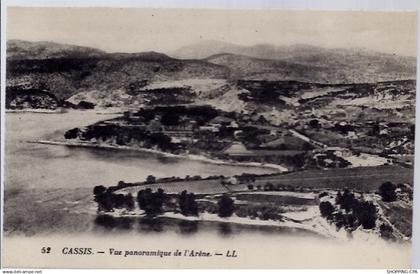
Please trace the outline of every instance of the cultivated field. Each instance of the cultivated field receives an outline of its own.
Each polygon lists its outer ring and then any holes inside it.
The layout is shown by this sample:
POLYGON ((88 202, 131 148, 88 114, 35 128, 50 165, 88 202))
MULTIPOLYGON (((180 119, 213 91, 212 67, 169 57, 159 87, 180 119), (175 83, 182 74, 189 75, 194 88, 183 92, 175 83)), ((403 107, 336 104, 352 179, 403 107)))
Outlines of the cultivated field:
POLYGON ((135 197, 139 191, 148 188, 152 189, 153 192, 160 188, 164 190, 167 194, 175 194, 180 193, 185 190, 189 192, 193 192, 196 194, 215 194, 228 192, 228 189, 221 184, 221 179, 210 179, 206 180, 193 180, 176 182, 172 182, 149 184, 145 184, 136 186, 132 186, 124 188, 120 190, 116 191, 116 193, 121 193, 125 194, 130 193, 135 197))
MULTIPOLYGON (((404 183, 413 184, 413 169, 406 168, 398 166, 379 166, 375 167, 362 167, 346 169, 314 170, 308 170, 290 173, 286 174, 272 175, 256 177, 255 182, 251 183, 256 187, 260 185, 263 188, 266 183, 271 183, 275 185, 302 187, 322 188, 341 189, 348 188, 367 192, 376 191, 380 185, 386 181, 390 181, 395 184, 404 183)), ((233 187, 233 190, 242 190, 243 186, 239 188, 233 187)))

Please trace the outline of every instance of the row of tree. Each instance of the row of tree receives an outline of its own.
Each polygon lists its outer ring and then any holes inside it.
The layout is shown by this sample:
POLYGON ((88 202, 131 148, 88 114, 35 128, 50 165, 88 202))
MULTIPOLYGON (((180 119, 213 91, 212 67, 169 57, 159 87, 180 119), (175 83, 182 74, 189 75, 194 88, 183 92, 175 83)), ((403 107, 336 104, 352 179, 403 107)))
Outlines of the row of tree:
MULTIPOLYGON (((164 190, 160 188, 154 192, 149 187, 138 192, 136 199, 139 208, 143 210, 147 215, 154 216, 161 214, 165 211, 170 210, 179 210, 184 216, 199 216, 199 205, 193 192, 189 193, 185 190, 176 195, 170 195, 164 192, 164 190)), ((124 208, 131 211, 135 209, 135 204, 134 197, 129 193, 125 195, 123 194, 117 194, 101 185, 94 188, 93 193, 98 206, 98 211, 103 211, 107 212, 112 211, 115 209, 122 209, 124 208)), ((235 210, 234 201, 230 198, 228 194, 223 194, 217 202, 217 214, 221 217, 228 217, 232 215, 235 210)))

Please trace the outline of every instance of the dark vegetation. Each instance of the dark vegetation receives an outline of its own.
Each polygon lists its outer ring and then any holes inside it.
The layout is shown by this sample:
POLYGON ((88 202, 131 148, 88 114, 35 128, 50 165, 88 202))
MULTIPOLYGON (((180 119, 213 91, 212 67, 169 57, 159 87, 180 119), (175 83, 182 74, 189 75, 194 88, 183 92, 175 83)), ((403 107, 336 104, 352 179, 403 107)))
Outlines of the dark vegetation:
MULTIPOLYGON (((96 90, 104 92, 121 89, 134 95, 143 86, 145 81, 156 79, 186 79, 203 77, 214 78, 228 78, 228 68, 200 60, 178 60, 162 54, 152 52, 128 54, 108 54, 104 52, 96 54, 81 52, 75 55, 72 50, 56 52, 52 56, 40 56, 40 58, 34 58, 37 52, 26 52, 18 45, 8 49, 8 57, 13 55, 20 58, 8 58, 6 69, 8 85, 14 85, 23 81, 28 83, 33 88, 38 88, 42 85, 46 90, 50 90, 59 100, 66 100, 75 94, 89 90, 96 90)), ((184 90, 177 90, 173 96, 165 97, 171 100, 189 102, 193 97, 191 93, 186 94, 184 90), (179 100, 178 95, 184 97, 179 100)), ((166 91, 156 89, 155 100, 157 104, 166 91)), ((37 51, 48 50, 48 46, 41 46, 37 51)), ((33 43, 34 48, 38 47, 33 43)))
POLYGON ((194 193, 188 193, 188 192, 184 190, 179 196, 179 204, 181 213, 186 216, 198 216, 198 203, 196 202, 196 198, 194 193))
POLYGON ((41 109, 56 109, 60 105, 60 101, 54 95, 47 91, 39 89, 26 89, 6 88, 6 108, 11 109, 22 109, 26 108, 41 109))
POLYGON ((391 202, 396 200, 397 198, 396 192, 395 191, 397 187, 392 183, 388 181, 388 182, 383 183, 379 188, 379 193, 381 196, 383 201, 386 202, 391 202))
POLYGON ((146 215, 157 215, 161 213, 162 213, 162 207, 164 203, 167 199, 167 195, 164 193, 163 189, 159 189, 155 192, 154 192, 149 188, 148 188, 144 190, 140 190, 137 195, 137 199, 138 205, 140 209, 144 210, 146 215))
POLYGON ((227 194, 223 194, 223 196, 219 199, 218 204, 219 210, 218 215, 221 217, 228 217, 232 215, 235 209, 234 203, 232 199, 227 194))
MULTIPOLYGON (((198 216, 201 208, 201 212, 207 211, 211 213, 217 213, 222 217, 228 217, 232 215, 235 209, 233 200, 228 196, 224 194, 216 205, 209 205, 204 203, 200 205, 196 200, 197 199, 195 193, 184 191, 178 194, 168 194, 164 192, 164 190, 159 188, 155 193, 149 188, 138 191, 136 199, 139 209, 143 210, 146 216, 156 216, 168 211, 179 212, 186 216, 198 216)), ((106 188, 101 185, 95 187, 93 191, 95 201, 98 205, 98 212, 111 212, 117 209, 125 209, 131 211, 136 208, 133 196, 129 192, 127 195, 114 193, 115 188, 106 188)))
POLYGON ((285 102, 278 97, 280 96, 293 97, 295 92, 305 89, 328 86, 329 85, 307 83, 294 81, 262 81, 244 80, 240 80, 236 82, 238 86, 247 90, 251 93, 243 93, 239 95, 239 98, 244 101, 251 101, 260 103, 268 105, 285 105, 285 102))
POLYGON ((95 104, 85 101, 81 101, 77 104, 72 103, 56 97, 54 93, 47 89, 39 88, 6 87, 6 109, 51 109, 53 110, 59 107, 77 109, 94 109, 95 104))
POLYGON ((345 189, 343 193, 338 192, 336 198, 335 205, 328 201, 322 201, 319 206, 321 214, 321 216, 334 223, 338 229, 344 228, 351 231, 356 229, 360 226, 366 229, 373 229, 376 227, 377 213, 377 208, 372 202, 363 200, 362 198, 356 198, 354 194, 347 189, 345 189))
POLYGON ((114 209, 120 209, 124 208, 131 211, 135 208, 134 200, 131 194, 124 195, 122 194, 116 194, 110 191, 101 185, 95 187, 93 191, 94 195, 94 199, 98 205, 98 211, 111 211, 114 209))
MULTIPOLYGON (((388 222, 397 227, 399 231, 407 237, 411 237, 411 223, 412 213, 411 209, 392 203, 398 199, 405 197, 403 194, 397 195, 396 191, 397 187, 392 183, 388 181, 380 185, 378 193, 382 196, 382 202, 378 202, 378 206, 382 208, 383 216, 388 221, 384 221, 377 215, 378 209, 376 205, 369 201, 365 201, 362 194, 357 198, 355 194, 346 188, 343 192, 338 191, 334 204, 329 201, 322 201, 319 205, 321 215, 329 221, 335 224, 337 229, 344 228, 350 231, 357 229, 360 226, 365 229, 378 229, 382 238, 395 240, 396 238, 393 227, 388 222), (377 226, 378 220, 382 222, 377 226)), ((404 185, 399 185, 398 188, 404 192, 409 192, 410 188, 404 185)), ((319 195, 320 198, 327 196, 326 192, 319 195)))

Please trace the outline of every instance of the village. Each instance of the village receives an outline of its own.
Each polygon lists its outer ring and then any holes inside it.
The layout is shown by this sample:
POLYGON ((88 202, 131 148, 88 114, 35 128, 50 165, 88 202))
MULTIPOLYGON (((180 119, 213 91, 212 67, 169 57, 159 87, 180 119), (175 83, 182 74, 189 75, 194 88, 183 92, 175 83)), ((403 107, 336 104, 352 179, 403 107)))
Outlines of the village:
POLYGON ((207 105, 171 105, 144 107, 137 111, 125 111, 121 117, 99 122, 82 129, 77 128, 69 130, 65 135, 65 139, 96 144, 111 144, 153 149, 179 155, 196 155, 218 160, 238 162, 261 163, 282 166, 284 170, 294 171, 308 169, 317 169, 391 165, 396 164, 408 167, 412 166, 414 150, 414 125, 406 121, 394 122, 340 120, 336 121, 326 115, 318 117, 313 114, 302 113, 296 121, 285 124, 276 125, 267 118, 257 113, 241 113, 221 111, 207 105))

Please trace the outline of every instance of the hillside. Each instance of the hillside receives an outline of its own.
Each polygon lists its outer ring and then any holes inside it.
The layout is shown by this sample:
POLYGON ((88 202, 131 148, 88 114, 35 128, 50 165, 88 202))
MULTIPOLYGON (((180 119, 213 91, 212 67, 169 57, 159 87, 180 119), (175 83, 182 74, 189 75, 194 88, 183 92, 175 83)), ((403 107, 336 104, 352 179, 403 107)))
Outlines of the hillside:
POLYGON ((363 83, 370 83, 393 80, 415 79, 415 66, 411 67, 405 63, 396 63, 386 59, 382 59, 378 57, 372 58, 366 58, 356 61, 347 55, 343 55, 342 59, 324 56, 318 56, 319 61, 310 60, 309 57, 302 57, 293 61, 291 56, 283 60, 265 59, 234 54, 225 53, 213 55, 204 59, 208 62, 224 66, 229 68, 233 79, 261 80, 278 81, 286 81, 290 80, 315 83, 336 84, 363 83))
POLYGON ((206 41, 196 44, 181 48, 171 54, 177 58, 194 59, 206 58, 216 63, 228 65, 234 72, 245 71, 247 76, 251 72, 251 78, 259 77, 259 79, 284 80, 304 80, 328 83, 355 83, 415 79, 416 71, 416 57, 404 57, 361 49, 329 49, 305 45, 277 46, 266 44, 260 44, 252 46, 241 46, 233 44, 215 41, 206 41), (247 59, 243 56, 253 57, 258 59, 247 59), (251 68, 245 68, 248 64, 251 68), (275 60, 284 62, 273 62, 275 60), (228 53, 222 55, 219 53, 228 53), (305 75, 309 73, 310 77, 305 75))
MULTIPOLYGON (((7 104, 17 109, 27 106, 43 106, 52 96, 59 106, 66 100, 73 104, 77 104, 83 101, 91 102, 100 108, 115 107, 122 108, 135 107, 143 104, 176 103, 200 103, 211 104, 222 109, 270 112, 273 102, 277 102, 279 107, 296 105, 301 98, 285 95, 282 91, 296 91, 305 89, 309 97, 342 88, 333 85, 402 80, 415 78, 415 58, 400 57, 360 50, 330 50, 307 46, 285 47, 277 47, 266 45, 247 47, 224 44, 220 46, 215 42, 209 43, 215 47, 210 50, 238 51, 242 50, 241 54, 227 53, 218 53, 203 59, 177 59, 158 52, 123 53, 108 53, 90 48, 46 42, 30 42, 14 40, 8 42, 7 61, 7 104), (257 106, 253 100, 270 99, 270 104, 257 106), (45 96, 36 100, 29 98, 41 96, 45 96), (263 57, 250 57, 256 54, 263 57), (23 90, 27 92, 12 94, 23 90)), ((195 47, 191 46, 188 53, 193 55, 195 47)), ((209 53, 203 49, 199 54, 209 53)), ((282 114, 288 112, 284 108, 282 114)))
POLYGON ((42 42, 38 43, 17 41, 13 41, 8 44, 7 69, 7 87, 35 88, 48 91, 60 99, 64 100, 69 98, 76 93, 94 91, 109 92, 118 90, 127 91, 139 88, 144 81, 148 82, 206 77, 207 78, 227 78, 228 69, 218 65, 199 60, 178 60, 160 53, 150 52, 129 54, 125 53, 103 53, 99 51, 90 51, 85 48, 73 46, 42 42), (52 44, 52 48, 47 47, 52 44), (77 52, 77 58, 74 57, 77 52))
POLYGON ((105 53, 104 51, 92 48, 70 45, 62 44, 51 42, 44 41, 38 42, 32 42, 20 40, 8 40, 7 43, 7 58, 10 60, 40 59, 59 58, 83 58, 103 56, 105 53))
POLYGON ((328 69, 324 67, 316 67, 292 63, 280 60, 273 60, 257 58, 247 56, 225 53, 211 56, 205 59, 208 62, 224 66, 229 68, 231 78, 236 79, 259 80, 269 80, 273 81, 275 80, 282 81, 293 80, 307 82, 328 82, 330 78, 328 73, 328 69))

